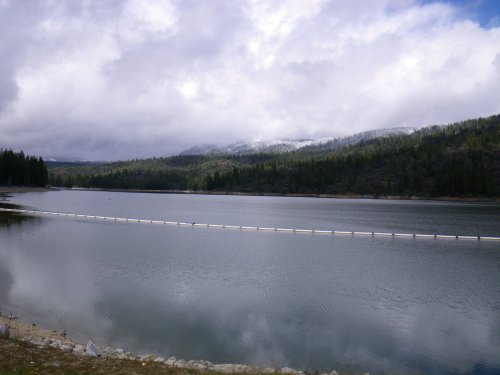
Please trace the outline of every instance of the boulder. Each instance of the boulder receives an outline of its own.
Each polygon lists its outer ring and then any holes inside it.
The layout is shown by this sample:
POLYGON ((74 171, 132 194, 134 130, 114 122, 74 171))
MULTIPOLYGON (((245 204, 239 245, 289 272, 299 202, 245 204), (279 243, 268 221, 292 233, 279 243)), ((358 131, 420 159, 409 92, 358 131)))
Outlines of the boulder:
POLYGON ((96 357, 100 357, 101 355, 101 351, 90 339, 86 347, 86 352, 89 356, 96 357))
POLYGON ((170 357, 163 363, 169 366, 173 366, 174 365, 176 361, 176 357, 170 357))

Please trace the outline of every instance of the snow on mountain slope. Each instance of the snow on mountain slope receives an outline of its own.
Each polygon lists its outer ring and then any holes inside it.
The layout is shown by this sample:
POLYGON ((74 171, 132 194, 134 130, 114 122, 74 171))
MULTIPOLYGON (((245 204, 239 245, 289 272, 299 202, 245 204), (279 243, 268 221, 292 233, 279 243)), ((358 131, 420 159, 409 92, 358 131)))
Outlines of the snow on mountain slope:
POLYGON ((205 144, 192 147, 181 152, 180 155, 244 155, 256 153, 282 153, 302 149, 310 151, 317 150, 315 151, 332 150, 358 143, 362 141, 390 135, 403 134, 409 134, 415 131, 415 128, 403 127, 381 129, 368 131, 341 138, 327 138, 315 140, 309 139, 285 140, 244 140, 223 146, 219 146, 212 144, 205 144))

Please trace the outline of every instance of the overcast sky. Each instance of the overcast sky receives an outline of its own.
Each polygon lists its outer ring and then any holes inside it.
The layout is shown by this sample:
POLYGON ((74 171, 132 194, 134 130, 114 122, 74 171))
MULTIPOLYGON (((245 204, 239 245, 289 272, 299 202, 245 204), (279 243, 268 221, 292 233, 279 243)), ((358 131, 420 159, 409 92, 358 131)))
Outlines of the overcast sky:
POLYGON ((287 139, 343 136, 370 129, 399 126, 423 126, 500 113, 500 0, 447 1, 387 0, 164 0, 56 1, 0 0, 0 146, 39 155, 104 160, 170 155, 200 143, 228 143, 243 139, 287 139))

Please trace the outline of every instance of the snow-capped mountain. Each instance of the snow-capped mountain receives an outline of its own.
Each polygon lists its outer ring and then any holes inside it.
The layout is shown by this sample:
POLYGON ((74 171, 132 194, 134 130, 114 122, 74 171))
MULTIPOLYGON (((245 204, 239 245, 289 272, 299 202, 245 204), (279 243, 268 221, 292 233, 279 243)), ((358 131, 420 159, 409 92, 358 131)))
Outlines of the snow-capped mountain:
POLYGON ((415 128, 403 127, 374 130, 359 133, 351 136, 339 138, 325 138, 316 140, 308 139, 286 140, 244 140, 224 146, 219 146, 212 144, 204 144, 192 147, 181 152, 180 155, 244 155, 256 153, 283 153, 303 149, 309 151, 318 150, 316 151, 333 150, 358 143, 362 141, 390 135, 403 134, 409 134, 415 131, 415 128))

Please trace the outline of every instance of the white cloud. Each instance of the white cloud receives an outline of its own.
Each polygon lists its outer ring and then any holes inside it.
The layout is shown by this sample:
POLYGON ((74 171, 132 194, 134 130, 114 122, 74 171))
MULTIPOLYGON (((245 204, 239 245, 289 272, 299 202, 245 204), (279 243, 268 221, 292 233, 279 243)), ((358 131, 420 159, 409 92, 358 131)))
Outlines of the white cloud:
POLYGON ((148 37, 153 37, 157 34, 163 34, 167 32, 175 32, 175 27, 178 16, 176 8, 167 0, 150 0, 146 1, 140 0, 129 0, 125 5, 122 18, 119 21, 119 32, 121 37, 130 42, 136 43, 144 41, 148 37))
POLYGON ((125 13, 129 14, 137 20, 142 22, 149 31, 154 32, 163 32, 169 29, 175 24, 177 16, 174 8, 168 1, 156 0, 147 1, 147 2, 139 0, 129 0, 125 8, 125 13))
POLYGON ((500 113, 500 27, 482 27, 460 9, 440 2, 422 4, 409 0, 362 1, 329 0, 249 0, 245 2, 149 1, 131 0, 127 2, 40 3, 35 7, 22 2, 2 2, 0 8, 0 28, 3 38, 0 48, 0 147, 22 148, 29 153, 100 159, 126 158, 170 154, 197 143, 232 142, 242 138, 311 137, 339 136, 374 128, 404 125, 420 126, 500 113))

